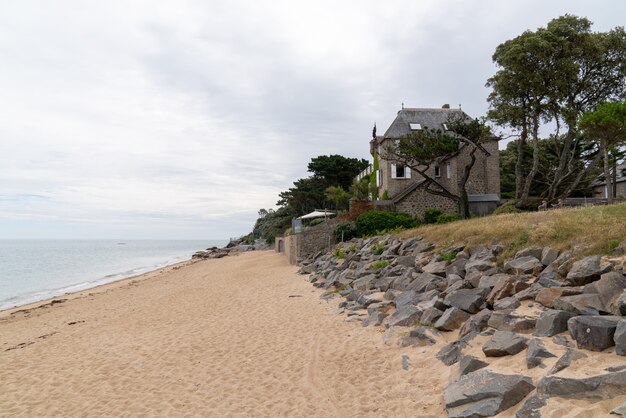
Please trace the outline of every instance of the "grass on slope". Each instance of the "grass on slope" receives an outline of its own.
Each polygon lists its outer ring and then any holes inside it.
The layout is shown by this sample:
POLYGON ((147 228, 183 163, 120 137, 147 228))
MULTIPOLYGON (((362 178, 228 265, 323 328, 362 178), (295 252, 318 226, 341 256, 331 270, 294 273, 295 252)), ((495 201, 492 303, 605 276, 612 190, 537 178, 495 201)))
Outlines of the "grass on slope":
POLYGON ((599 254, 608 254, 619 243, 626 241, 626 204, 577 208, 568 208, 539 212, 495 215, 450 223, 442 225, 429 225, 401 232, 399 236, 403 238, 420 236, 429 241, 445 246, 451 244, 464 244, 471 247, 496 243, 504 246, 505 250, 502 256, 507 257, 522 248, 536 246, 548 246, 562 250, 574 250, 578 255, 599 254))

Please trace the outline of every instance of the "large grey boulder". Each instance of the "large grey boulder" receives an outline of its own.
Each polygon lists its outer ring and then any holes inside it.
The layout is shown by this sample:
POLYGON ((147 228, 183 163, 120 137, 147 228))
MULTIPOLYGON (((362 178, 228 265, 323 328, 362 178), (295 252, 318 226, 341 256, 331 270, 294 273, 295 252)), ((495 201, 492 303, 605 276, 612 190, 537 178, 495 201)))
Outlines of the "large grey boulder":
POLYGON ((599 279, 601 275, 611 270, 613 266, 609 263, 602 263, 600 255, 586 257, 578 261, 574 262, 569 272, 566 277, 566 281, 572 285, 577 286, 587 284, 599 279))
POLYGON ((576 315, 572 313, 558 310, 549 310, 542 312, 535 325, 535 329, 532 335, 543 337, 549 337, 558 334, 567 330, 567 321, 572 317, 576 315))
POLYGON ((526 257, 516 258, 505 263, 504 266, 504 272, 511 274, 530 274, 537 275, 543 270, 544 266, 538 258, 531 256, 524 256, 526 257))
POLYGON ((425 292, 431 290, 443 290, 447 287, 447 282, 444 277, 429 273, 418 273, 413 281, 408 285, 407 289, 414 290, 419 293, 425 292))
POLYGON ((568 320, 568 329, 572 337, 576 342, 578 348, 582 348, 594 351, 601 351, 614 345, 614 336, 618 323, 621 318, 616 316, 576 316, 568 320))
POLYGON ((516 413, 515 418, 541 418, 542 416, 540 409, 547 405, 548 396, 544 395, 539 396, 537 395, 533 395, 528 398, 516 413))
POLYGON ((488 290, 489 289, 459 289, 447 295, 443 302, 449 306, 456 307, 470 313, 476 313, 485 307, 485 301, 484 297, 488 290))
POLYGON ((565 296, 578 295, 583 293, 583 289, 578 287, 553 287, 541 289, 538 293, 535 298, 536 302, 537 302, 548 308, 553 308, 555 301, 559 298, 565 296))
POLYGON ((461 277, 462 279, 465 275, 465 266, 468 260, 464 258, 460 258, 458 254, 454 261, 446 267, 446 278, 453 274, 461 277))
POLYGON ((437 275, 442 277, 446 277, 446 268, 448 263, 445 261, 439 261, 433 260, 422 268, 423 272, 432 274, 437 275))
POLYGON ((521 302, 516 298, 511 296, 499 300, 494 303, 493 309, 497 311, 505 311, 509 312, 514 310, 521 306, 521 302))
POLYGON ((388 320, 388 326, 410 326, 416 323, 420 319, 422 312, 416 307, 412 305, 404 305, 391 315, 388 320))
POLYGON ((531 378, 526 376, 498 374, 487 370, 479 370, 463 376, 457 381, 447 386, 443 391, 445 407, 450 418, 459 417, 489 417, 494 416, 506 410, 520 402, 524 397, 534 389, 531 378))
POLYGON ((542 358, 547 358, 556 357, 555 355, 547 350, 541 340, 537 338, 533 338, 528 345, 526 356, 527 368, 530 369, 538 366, 542 364, 541 361, 542 358))
POLYGON ((434 325, 434 327, 440 330, 447 331, 451 331, 459 328, 470 316, 467 312, 455 307, 451 307, 446 310, 442 316, 438 319, 434 325))
POLYGON ((626 356, 626 319, 623 319, 618 322, 614 336, 614 340, 616 348, 615 351, 618 355, 626 356))
POLYGON ((561 310, 573 313, 577 315, 598 315, 602 312, 606 312, 603 303, 602 303, 598 294, 592 294, 584 293, 579 295, 565 296, 556 299, 553 304, 553 309, 561 310))
POLYGON ((546 376, 539 381, 537 387, 537 393, 543 395, 574 399, 586 399, 597 400, 610 399, 615 397, 624 395, 626 386, 626 371, 620 371, 582 378, 568 378, 553 376, 546 376))
POLYGON ((394 303, 397 309, 399 309, 404 306, 411 305, 415 305, 422 301, 422 296, 416 292, 412 290, 406 290, 397 295, 393 300, 394 303))
POLYGON ((493 306, 495 302, 501 299, 512 296, 530 287, 527 276, 503 276, 496 284, 488 295, 486 300, 489 305, 493 306))
POLYGON ((373 283, 377 280, 377 276, 374 274, 367 274, 367 275, 360 277, 357 279, 352 283, 352 287, 356 290, 365 291, 372 289, 373 289, 373 283))
POLYGON ((559 251, 556 249, 548 247, 544 247, 546 248, 543 248, 542 253, 540 259, 543 265, 547 266, 549 265, 557 259, 559 255, 559 251))
POLYGON ((433 324, 442 316, 444 312, 440 310, 433 306, 424 310, 420 320, 423 324, 433 324))
POLYGON ((536 319, 530 317, 511 314, 501 311, 497 311, 492 313, 492 314, 488 321, 488 325, 496 330, 505 331, 525 333, 530 333, 534 330, 536 319))
POLYGON ((626 288, 626 276, 616 271, 612 271, 601 275, 601 279, 585 286, 584 291, 586 293, 590 293, 597 294, 601 302, 605 312, 619 315, 618 302, 621 295, 626 288))
POLYGON ((524 350, 527 346, 528 338, 512 332, 502 331, 496 331, 492 337, 483 345, 482 350, 487 357, 500 357, 510 355, 514 355, 524 350))

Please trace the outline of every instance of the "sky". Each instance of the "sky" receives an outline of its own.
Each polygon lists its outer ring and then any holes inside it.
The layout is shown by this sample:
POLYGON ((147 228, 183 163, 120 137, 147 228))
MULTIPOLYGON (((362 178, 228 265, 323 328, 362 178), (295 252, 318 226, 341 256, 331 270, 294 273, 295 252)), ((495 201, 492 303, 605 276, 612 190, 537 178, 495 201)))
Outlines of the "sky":
POLYGON ((63 1, 0 0, 0 239, 39 238, 96 239, 221 239, 248 234, 260 208, 274 208, 280 192, 288 189, 296 179, 308 176, 306 165, 314 156, 335 154, 370 159, 368 144, 374 122, 383 133, 403 104, 407 107, 460 107, 473 118, 483 116, 487 110, 485 81, 497 71, 491 59, 496 46, 528 29, 533 30, 566 13, 589 17, 595 31, 606 31, 625 24, 626 2, 606 0, 390 1, 356 0, 281 1, 241 0, 217 1, 63 1))

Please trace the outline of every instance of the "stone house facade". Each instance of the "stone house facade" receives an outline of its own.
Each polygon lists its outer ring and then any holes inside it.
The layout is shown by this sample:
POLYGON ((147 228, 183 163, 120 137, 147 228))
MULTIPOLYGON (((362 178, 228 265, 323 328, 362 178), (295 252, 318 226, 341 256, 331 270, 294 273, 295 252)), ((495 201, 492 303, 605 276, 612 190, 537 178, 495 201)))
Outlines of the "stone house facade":
MULTIPOLYGON (((433 129, 448 130, 447 123, 452 117, 470 118, 461 109, 451 109, 445 104, 441 109, 419 108, 404 108, 399 111, 396 117, 383 136, 374 136, 370 142, 370 151, 378 165, 376 176, 376 182, 379 198, 386 194, 395 205, 397 211, 410 213, 421 218, 426 209, 437 208, 446 213, 458 213, 458 207, 456 202, 448 198, 426 192, 423 186, 424 178, 409 167, 384 158, 384 148, 388 141, 396 141, 417 130, 428 128, 433 129)), ((498 139, 494 139, 482 145, 486 153, 479 150, 475 154, 476 160, 466 185, 470 203, 470 211, 480 216, 493 212, 499 203, 500 187, 498 139)), ((426 173, 455 195, 459 195, 458 182, 470 157, 470 148, 462 143, 457 154, 429 168, 426 173)))
MULTIPOLYGON (((613 185, 614 189, 614 198, 622 198, 626 197, 626 164, 618 164, 615 170, 615 176, 613 185)), ((608 194, 606 181, 604 180, 603 175, 592 184, 593 188, 593 196, 598 198, 602 198, 606 199, 608 194)))

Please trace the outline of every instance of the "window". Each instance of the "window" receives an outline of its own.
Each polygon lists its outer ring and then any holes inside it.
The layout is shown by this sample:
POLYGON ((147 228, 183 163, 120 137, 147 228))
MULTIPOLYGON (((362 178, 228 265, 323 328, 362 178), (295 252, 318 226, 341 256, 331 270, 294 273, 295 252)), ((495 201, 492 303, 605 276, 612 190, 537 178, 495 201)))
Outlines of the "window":
POLYGON ((435 175, 435 177, 440 177, 441 175, 440 171, 440 167, 439 165, 435 165, 434 169, 435 175))
POLYGON ((410 168, 407 166, 399 164, 392 164, 391 167, 391 178, 396 179, 406 179, 411 178, 410 168))
POLYGON ((444 131, 448 131, 449 129, 448 130, 448 126, 445 122, 443 125, 443 129, 444 131))
POLYGON ((413 130, 420 130, 422 129, 421 124, 417 123, 410 123, 410 129, 413 130))
POLYGON ((451 168, 451 164, 449 161, 446 166, 446 175, 449 180, 451 177, 452 170, 451 168))

